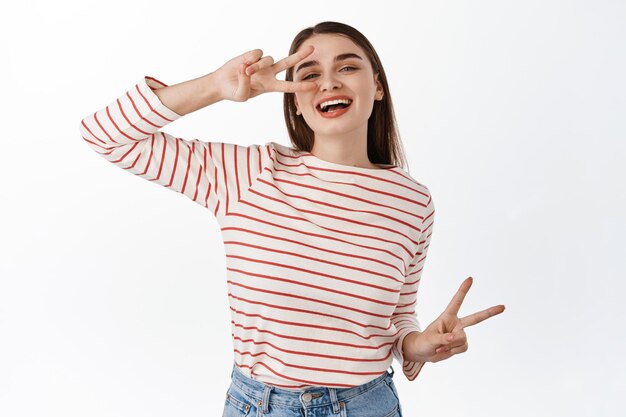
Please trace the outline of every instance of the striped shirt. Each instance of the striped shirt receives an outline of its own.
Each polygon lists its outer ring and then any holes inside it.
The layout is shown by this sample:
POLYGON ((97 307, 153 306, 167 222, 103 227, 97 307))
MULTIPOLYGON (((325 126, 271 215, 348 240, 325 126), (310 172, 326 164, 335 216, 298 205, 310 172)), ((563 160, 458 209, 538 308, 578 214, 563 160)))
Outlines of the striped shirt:
POLYGON ((416 378, 425 363, 404 360, 402 346, 405 335, 421 329, 416 314, 416 298, 433 227, 434 205, 428 188, 394 165, 373 169, 337 164, 274 142, 249 146, 178 138, 161 131, 162 127, 181 116, 162 104, 153 91, 166 85, 151 77, 144 77, 132 88, 106 107, 84 118, 80 126, 82 137, 91 148, 105 159, 123 169, 182 194, 209 210, 219 223, 226 256, 226 277, 231 319, 234 362, 248 377, 285 389, 296 390, 317 386, 346 388, 364 384, 386 372, 395 356, 408 380, 416 378))

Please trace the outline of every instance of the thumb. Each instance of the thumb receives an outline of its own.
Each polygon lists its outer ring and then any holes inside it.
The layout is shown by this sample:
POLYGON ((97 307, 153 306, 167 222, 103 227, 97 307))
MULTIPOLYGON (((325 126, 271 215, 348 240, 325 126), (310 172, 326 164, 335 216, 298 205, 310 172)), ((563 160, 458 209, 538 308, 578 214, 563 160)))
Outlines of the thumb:
POLYGON ((262 57, 263 53, 264 52, 260 49, 256 49, 245 52, 244 54, 243 54, 235 58, 235 59, 237 63, 252 64, 256 62, 262 57))
POLYGON ((449 344, 453 339, 453 333, 445 333, 438 336, 439 344, 449 344))
POLYGON ((235 95, 236 99, 244 101, 249 98, 250 82, 250 77, 245 72, 249 64, 241 63, 239 67, 238 74, 238 87, 235 95))

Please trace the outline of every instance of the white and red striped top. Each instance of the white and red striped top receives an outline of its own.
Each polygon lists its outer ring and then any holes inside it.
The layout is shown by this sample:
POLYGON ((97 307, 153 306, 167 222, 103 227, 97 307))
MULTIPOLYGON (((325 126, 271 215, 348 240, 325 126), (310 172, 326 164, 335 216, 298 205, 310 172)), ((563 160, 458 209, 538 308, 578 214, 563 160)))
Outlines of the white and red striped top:
POLYGON ((178 138, 161 131, 162 127, 181 116, 162 104, 153 91, 166 85, 151 77, 145 77, 116 101, 81 120, 81 135, 92 149, 110 162, 134 174, 183 194, 212 212, 220 226, 227 259, 227 280, 235 364, 247 375, 257 380, 286 389, 298 390, 314 386, 345 388, 363 384, 386 372, 395 356, 409 381, 416 378, 424 363, 404 360, 401 347, 405 335, 421 329, 416 314, 416 296, 433 228, 434 206, 429 190, 397 166, 372 169, 337 164, 274 142, 249 146, 178 138))

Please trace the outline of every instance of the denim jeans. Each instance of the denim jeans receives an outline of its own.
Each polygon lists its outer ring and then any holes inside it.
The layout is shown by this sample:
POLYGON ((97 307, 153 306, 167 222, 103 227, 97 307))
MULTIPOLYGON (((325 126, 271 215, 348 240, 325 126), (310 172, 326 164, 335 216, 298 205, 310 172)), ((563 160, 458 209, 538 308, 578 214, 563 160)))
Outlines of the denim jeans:
POLYGON ((227 391, 224 407, 223 417, 403 417, 397 390, 392 379, 394 372, 393 368, 373 380, 361 385, 349 388, 311 387, 299 391, 283 389, 249 378, 234 365, 231 377, 231 384, 227 391))

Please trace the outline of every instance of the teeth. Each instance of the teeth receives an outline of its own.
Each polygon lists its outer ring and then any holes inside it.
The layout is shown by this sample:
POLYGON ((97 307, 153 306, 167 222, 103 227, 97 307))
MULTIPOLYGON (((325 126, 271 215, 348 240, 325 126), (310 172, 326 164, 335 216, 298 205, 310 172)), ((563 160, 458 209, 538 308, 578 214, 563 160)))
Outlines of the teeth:
POLYGON ((320 104, 320 108, 324 111, 326 107, 330 106, 331 105, 338 104, 342 103, 348 105, 352 102, 352 100, 344 99, 339 99, 337 100, 332 100, 324 102, 320 104))

